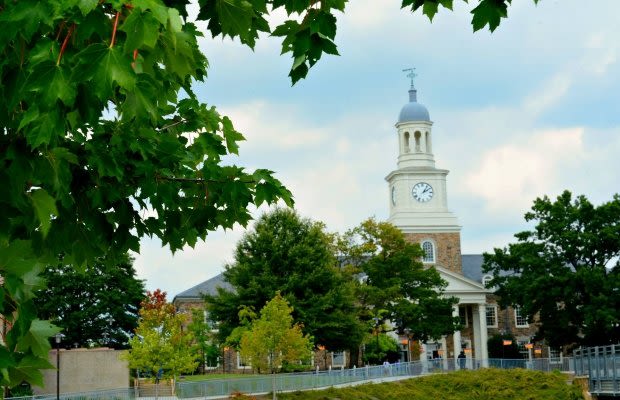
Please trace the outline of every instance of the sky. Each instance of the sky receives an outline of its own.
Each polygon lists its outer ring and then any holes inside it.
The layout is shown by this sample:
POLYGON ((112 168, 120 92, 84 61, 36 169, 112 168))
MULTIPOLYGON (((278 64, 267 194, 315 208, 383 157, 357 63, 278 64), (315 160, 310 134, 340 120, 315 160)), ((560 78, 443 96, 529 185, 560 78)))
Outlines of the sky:
MULTIPOLYGON (((344 232, 371 216, 386 221, 389 211, 389 191, 385 178, 396 166, 398 151, 395 125, 400 108, 408 102, 409 81, 402 69, 416 67, 418 100, 428 108, 433 124, 433 149, 437 168, 447 169, 448 207, 460 219, 462 254, 479 254, 515 241, 513 234, 529 228, 523 218, 535 198, 546 195, 553 198, 565 190, 588 197, 595 205, 610 200, 620 187, 620 0, 599 0, 587 5, 579 0, 514 1, 508 16, 494 33, 472 31, 469 12, 475 2, 455 1, 453 13, 442 8, 431 24, 423 14, 400 9, 400 1, 350 0, 344 14, 338 13, 337 45, 341 56, 324 56, 304 80, 292 87, 288 75, 291 62, 290 55, 280 55, 281 45, 277 38, 261 37, 254 51, 229 39, 202 37, 201 47, 210 61, 209 78, 194 87, 201 100, 229 116, 248 141, 242 142, 238 156, 226 158, 226 163, 271 170, 293 193, 298 214, 325 223, 329 232, 344 232)), ((247 229, 237 225, 234 230, 210 232, 206 241, 173 254, 156 240, 143 238, 134 266, 150 291, 159 288, 167 292, 170 298, 222 272, 233 259, 233 250, 247 229)), ((266 210, 253 210, 255 218, 266 210)), ((274 21, 281 21, 284 16, 275 14, 274 21)))

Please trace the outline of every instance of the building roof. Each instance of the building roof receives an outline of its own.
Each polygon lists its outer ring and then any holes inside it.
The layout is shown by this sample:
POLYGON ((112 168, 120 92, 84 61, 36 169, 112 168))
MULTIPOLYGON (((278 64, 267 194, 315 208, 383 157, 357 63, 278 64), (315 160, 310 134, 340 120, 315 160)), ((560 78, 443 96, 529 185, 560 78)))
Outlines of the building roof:
POLYGON ((409 90, 409 103, 405 104, 402 108, 399 115, 398 123, 418 121, 425 121, 430 122, 430 116, 428 111, 425 106, 417 102, 417 91, 413 88, 409 90))
POLYGON ((220 287, 228 291, 234 291, 233 287, 229 283, 224 280, 224 275, 221 273, 195 286, 180 293, 174 297, 173 302, 177 300, 189 300, 202 299, 204 295, 217 295, 217 288, 220 287))
MULTIPOLYGON (((217 288, 220 287, 228 291, 234 291, 234 289, 228 282, 224 281, 224 275, 221 273, 195 286, 180 293, 174 297, 173 302, 177 300, 201 300, 205 294, 213 295, 217 295, 217 288)), ((462 269, 464 277, 476 282, 482 282, 482 270, 483 256, 480 254, 471 254, 469 255, 462 255, 462 269)))
POLYGON ((482 275, 483 277, 482 268, 483 258, 482 254, 471 254, 467 255, 462 255, 462 271, 464 276, 469 279, 478 282, 482 282, 482 275))

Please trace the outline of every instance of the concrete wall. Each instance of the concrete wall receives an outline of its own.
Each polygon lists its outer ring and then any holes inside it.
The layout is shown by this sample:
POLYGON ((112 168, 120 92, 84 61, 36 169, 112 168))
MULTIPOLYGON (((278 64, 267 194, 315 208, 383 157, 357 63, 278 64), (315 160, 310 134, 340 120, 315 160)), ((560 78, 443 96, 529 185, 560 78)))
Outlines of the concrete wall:
MULTIPOLYGON (((97 348, 95 349, 60 349, 59 355, 60 361, 59 375, 60 379, 60 393, 69 393, 124 388, 129 387, 129 370, 127 361, 120 359, 121 351, 105 348, 97 348)), ((44 388, 33 387, 35 394, 51 394, 56 393, 56 369, 43 370, 45 384, 44 388)), ((49 352, 49 361, 55 368, 56 364, 56 349, 49 352)))

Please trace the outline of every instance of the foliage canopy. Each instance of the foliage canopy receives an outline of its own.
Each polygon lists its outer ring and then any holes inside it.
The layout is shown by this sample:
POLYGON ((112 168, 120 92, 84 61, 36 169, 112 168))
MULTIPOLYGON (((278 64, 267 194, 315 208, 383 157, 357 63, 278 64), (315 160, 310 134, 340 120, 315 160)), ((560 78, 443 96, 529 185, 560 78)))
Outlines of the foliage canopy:
POLYGON ((595 206, 584 196, 579 196, 574 199, 569 191, 565 191, 553 201, 546 197, 536 199, 530 212, 525 214, 525 220, 537 223, 533 230, 515 234, 517 241, 502 249, 495 248, 493 254, 484 254, 484 271, 494 274, 489 286, 496 286, 502 306, 517 305, 538 324, 538 337, 546 340, 553 346, 580 344, 597 345, 616 343, 620 338, 620 265, 618 259, 620 255, 620 195, 615 195, 611 201, 595 206))
POLYGON ((418 243, 409 243, 400 229, 387 222, 378 222, 371 218, 365 221, 342 237, 340 242, 341 262, 351 271, 361 277, 357 282, 357 299, 362 308, 359 317, 369 327, 382 326, 388 319, 399 333, 406 334, 412 339, 424 341, 437 338, 455 331, 459 325, 458 318, 452 316, 452 307, 459 302, 457 298, 444 296, 444 290, 447 284, 434 267, 425 267, 421 261, 422 251, 418 243))
POLYGON ((104 262, 97 262, 87 265, 84 271, 79 271, 70 265, 48 266, 42 275, 47 282, 47 287, 38 293, 35 302, 40 317, 49 320, 63 329, 63 346, 74 346, 87 347, 94 345, 116 348, 127 348, 129 339, 137 325, 140 305, 145 296, 144 283, 136 278, 131 259, 127 254, 122 261, 111 265, 104 262))
POLYGON ((166 301, 166 293, 159 290, 148 292, 140 310, 140 321, 134 335, 130 341, 131 349, 127 356, 130 368, 138 369, 143 372, 150 372, 152 376, 159 376, 161 370, 161 377, 177 377, 181 374, 194 372, 199 364, 197 360, 200 355, 191 344, 195 340, 190 332, 184 332, 183 324, 186 320, 186 316, 175 312, 174 306, 166 301))
POLYGON ((278 292, 287 300, 293 309, 294 321, 303 325, 303 332, 313 337, 316 345, 321 345, 331 350, 346 350, 352 341, 361 342, 362 330, 356 318, 353 291, 346 277, 335 267, 334 250, 331 236, 324 232, 324 226, 320 223, 299 217, 296 212, 289 209, 277 209, 260 217, 251 231, 246 234, 238 244, 235 253, 235 262, 227 267, 223 277, 234 287, 234 292, 218 289, 218 296, 206 296, 206 302, 211 318, 219 322, 218 332, 222 341, 233 334, 239 339, 248 322, 243 319, 254 311, 258 310, 278 292))

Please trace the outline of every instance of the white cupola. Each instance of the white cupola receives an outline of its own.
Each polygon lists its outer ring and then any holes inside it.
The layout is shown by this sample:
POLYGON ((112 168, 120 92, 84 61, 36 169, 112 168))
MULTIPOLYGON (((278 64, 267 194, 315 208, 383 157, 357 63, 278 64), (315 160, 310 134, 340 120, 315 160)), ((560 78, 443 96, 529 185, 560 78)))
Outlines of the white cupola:
POLYGON ((434 167, 435 163, 432 151, 432 123, 427 108, 422 104, 417 102, 417 91, 414 86, 412 79, 411 87, 409 91, 409 103, 405 104, 401 109, 396 127, 398 132, 399 142, 398 168, 413 167, 434 167))

